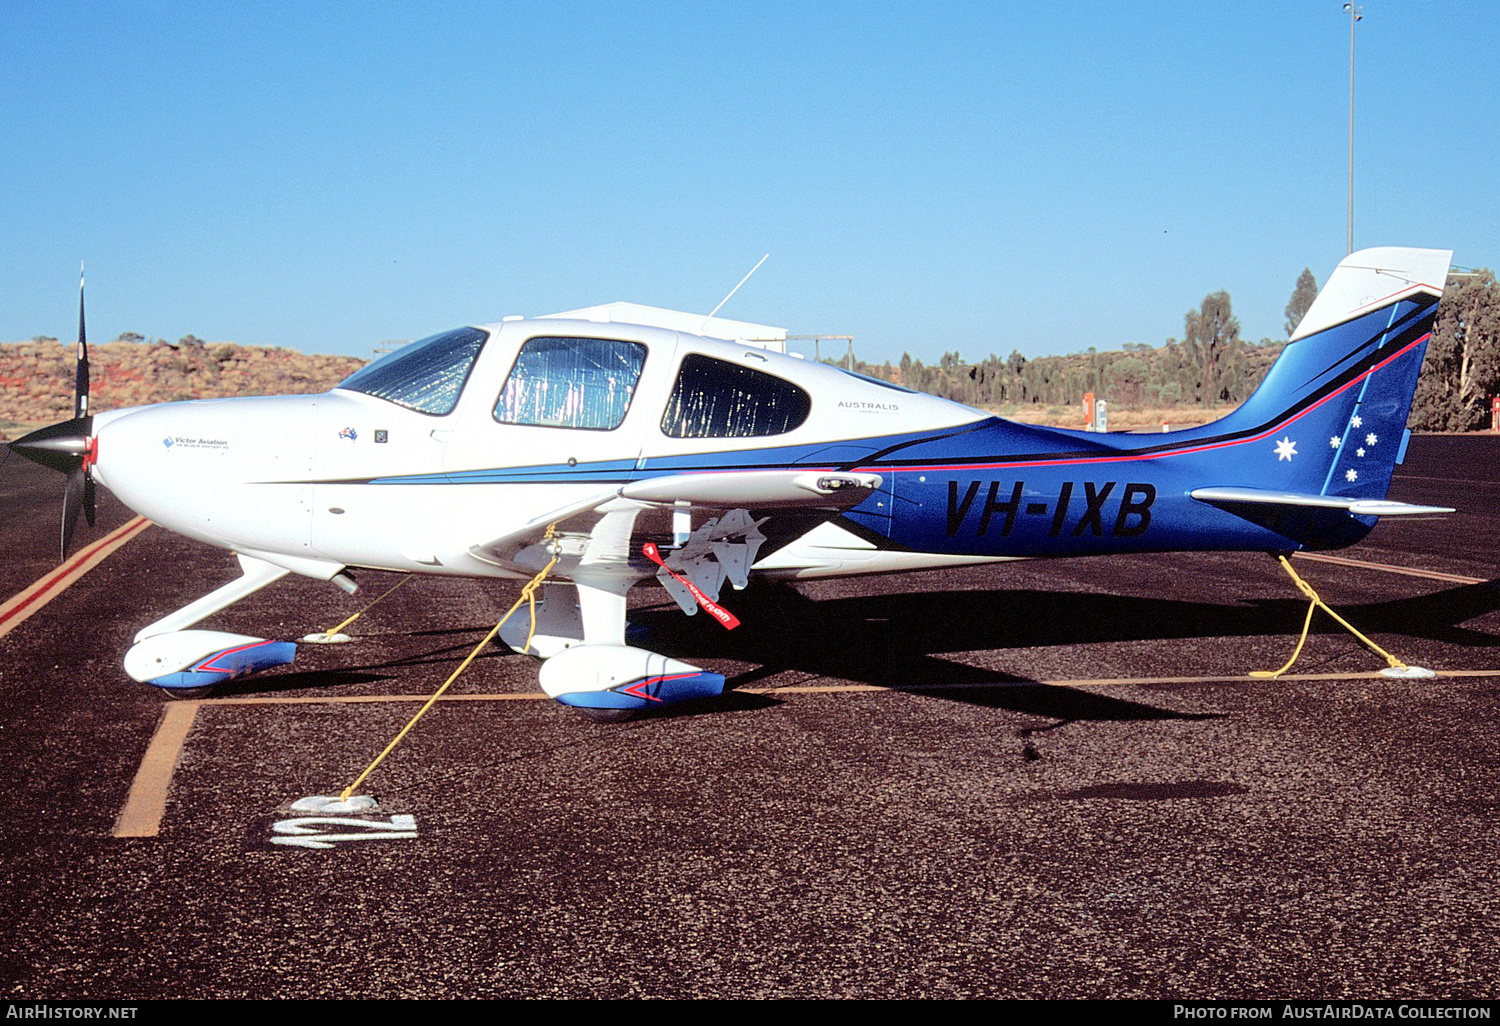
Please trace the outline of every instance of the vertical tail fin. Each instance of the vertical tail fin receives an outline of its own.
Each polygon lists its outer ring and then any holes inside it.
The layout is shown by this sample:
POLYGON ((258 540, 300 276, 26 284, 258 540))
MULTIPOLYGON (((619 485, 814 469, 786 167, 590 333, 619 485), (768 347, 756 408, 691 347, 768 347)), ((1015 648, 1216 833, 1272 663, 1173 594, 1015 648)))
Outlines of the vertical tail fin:
POLYGON ((1385 497, 1394 467, 1404 453, 1407 417, 1449 266, 1451 251, 1393 248, 1361 250, 1345 258, 1334 271, 1257 390, 1241 407, 1210 428, 1217 435, 1263 435, 1276 454, 1274 468, 1246 468, 1247 483, 1291 492, 1366 499, 1385 497))

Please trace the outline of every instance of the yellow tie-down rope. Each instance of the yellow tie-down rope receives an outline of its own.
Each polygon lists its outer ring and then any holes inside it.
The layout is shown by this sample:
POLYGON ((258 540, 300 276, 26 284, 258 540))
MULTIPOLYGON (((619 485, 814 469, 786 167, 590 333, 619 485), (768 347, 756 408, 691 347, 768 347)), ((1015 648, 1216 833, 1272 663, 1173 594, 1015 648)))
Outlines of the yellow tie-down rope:
MULTIPOLYGON (((560 559, 560 554, 555 545, 548 545, 554 551, 548 564, 525 585, 519 597, 481 641, 375 759, 339 796, 339 801, 348 801, 355 791, 408 734, 422 717, 440 698, 485 647, 492 641, 509 617, 524 603, 530 603, 530 626, 523 652, 529 650, 536 628, 535 592, 560 559)), ((553 542, 555 523, 546 529, 545 538, 548 543, 553 542)))
MULTIPOLYGON (((372 608, 410 580, 412 575, 408 574, 401 577, 396 584, 381 594, 375 599, 336 626, 325 630, 322 634, 324 639, 331 639, 343 631, 372 608)), ((308 637, 316 637, 315 634, 308 637)))
POLYGON ((1432 676, 1431 671, 1409 666, 1388 652, 1362 633, 1325 603, 1311 586, 1296 573, 1286 556, 1278 555, 1278 560, 1297 587, 1310 601, 1301 634, 1290 659, 1276 671, 1250 671, 1250 677, 1275 679, 1287 672, 1296 662, 1307 639, 1312 618, 1315 611, 1321 608, 1372 650, 1384 658, 1388 664, 1387 672, 1397 676, 1432 676))

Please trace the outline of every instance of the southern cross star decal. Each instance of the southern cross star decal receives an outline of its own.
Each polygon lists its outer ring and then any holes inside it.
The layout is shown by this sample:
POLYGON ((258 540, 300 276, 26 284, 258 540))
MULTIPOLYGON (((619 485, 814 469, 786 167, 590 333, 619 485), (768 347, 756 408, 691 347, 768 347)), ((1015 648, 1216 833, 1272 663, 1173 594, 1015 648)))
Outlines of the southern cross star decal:
POLYGON ((1358 475, 1357 471, 1353 469, 1348 469, 1345 474, 1346 480, 1349 482, 1357 481, 1358 475))
POLYGON ((1374 445, 1378 440, 1377 436, 1373 433, 1370 433, 1365 436, 1365 441, 1367 445, 1374 445))
POLYGON ((1351 426, 1356 429, 1362 426, 1362 418, 1356 414, 1351 420, 1351 426))
POLYGON ((1295 442, 1289 439, 1289 437, 1285 437, 1276 443, 1275 450, 1278 460, 1279 461, 1283 460, 1290 461, 1296 453, 1295 442))
POLYGON ((1341 443, 1340 437, 1334 436, 1329 441, 1331 448, 1338 449, 1341 443))

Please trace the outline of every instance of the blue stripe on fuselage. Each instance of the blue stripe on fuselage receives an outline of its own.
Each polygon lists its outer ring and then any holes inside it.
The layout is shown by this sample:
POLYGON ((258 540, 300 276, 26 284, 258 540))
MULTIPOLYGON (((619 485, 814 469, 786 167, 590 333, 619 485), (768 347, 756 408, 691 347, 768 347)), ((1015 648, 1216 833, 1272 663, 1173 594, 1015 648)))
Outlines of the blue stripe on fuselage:
POLYGON ((630 459, 495 468, 376 478, 370 484, 618 484, 670 475, 770 469, 839 469, 878 472, 887 485, 844 516, 904 547, 922 551, 983 555, 1055 555, 1207 548, 1283 549, 1350 545, 1375 522, 1328 510, 1229 510, 1190 499, 1193 487, 1236 485, 1286 491, 1379 497, 1384 495, 1437 301, 1426 295, 1402 300, 1288 345, 1250 399, 1218 422, 1162 435, 1100 434, 1020 424, 989 416, 943 431, 908 432, 849 440, 630 459), (1349 463, 1338 450, 1361 414, 1381 423, 1375 434, 1394 443, 1363 463, 1349 463))

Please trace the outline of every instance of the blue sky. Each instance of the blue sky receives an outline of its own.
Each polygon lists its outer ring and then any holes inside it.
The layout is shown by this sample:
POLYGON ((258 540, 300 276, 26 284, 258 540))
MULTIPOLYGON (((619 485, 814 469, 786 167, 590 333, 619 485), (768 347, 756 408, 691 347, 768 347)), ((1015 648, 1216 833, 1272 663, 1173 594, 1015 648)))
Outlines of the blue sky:
MULTIPOLYGON (((1348 20, 1335 0, 1192 5, 984 3, 256 3, 0 0, 0 340, 72 333, 78 260, 88 260, 91 339, 132 331, 364 355, 381 340, 619 299, 707 312, 766 251, 772 257, 721 313, 807 332, 852 334, 864 359, 1065 352, 1180 336, 1184 312, 1212 290, 1228 289, 1247 337, 1281 336, 1285 303, 1304 265, 1322 282, 1345 249, 1348 20)), ((1355 244, 1451 247, 1461 266, 1500 263, 1499 21, 1485 4, 1368 2, 1358 28, 1355 244)))

